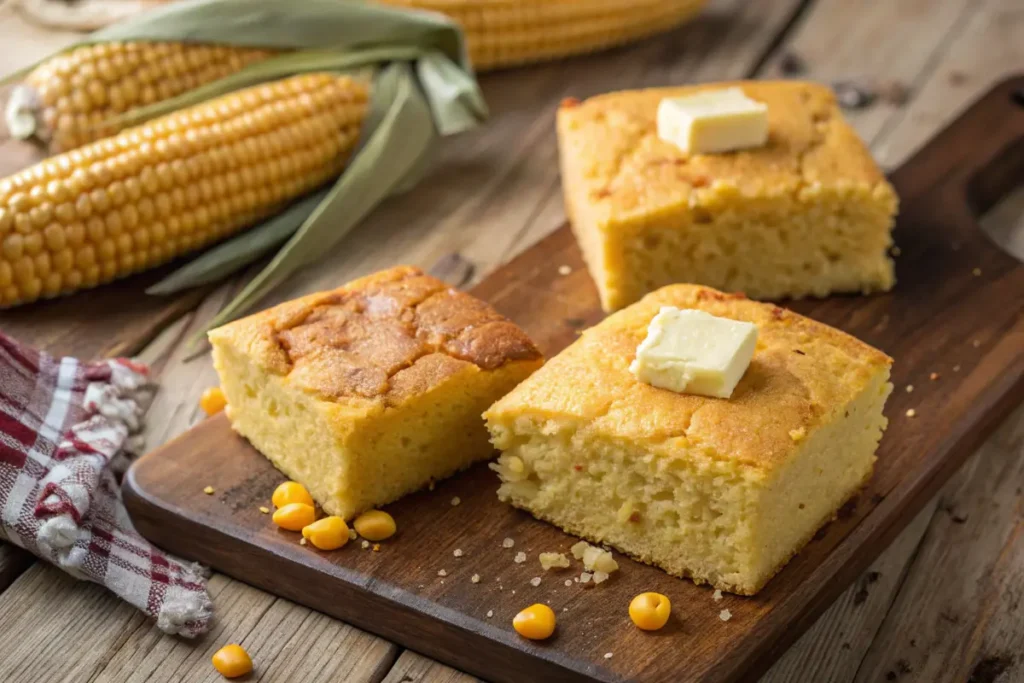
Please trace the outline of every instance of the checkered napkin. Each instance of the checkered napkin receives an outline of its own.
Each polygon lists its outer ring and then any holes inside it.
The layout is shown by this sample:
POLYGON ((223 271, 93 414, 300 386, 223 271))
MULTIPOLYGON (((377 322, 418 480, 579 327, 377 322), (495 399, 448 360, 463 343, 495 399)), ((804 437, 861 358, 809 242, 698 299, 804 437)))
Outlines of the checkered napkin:
POLYGON ((122 359, 86 363, 70 357, 56 358, 24 346, 0 333, 0 537, 24 548, 79 578, 99 583, 156 620, 160 630, 189 637, 205 632, 213 612, 205 584, 205 570, 163 553, 137 534, 122 503, 118 479, 128 462, 128 456, 141 447, 141 421, 156 389, 148 378, 148 367, 122 359))

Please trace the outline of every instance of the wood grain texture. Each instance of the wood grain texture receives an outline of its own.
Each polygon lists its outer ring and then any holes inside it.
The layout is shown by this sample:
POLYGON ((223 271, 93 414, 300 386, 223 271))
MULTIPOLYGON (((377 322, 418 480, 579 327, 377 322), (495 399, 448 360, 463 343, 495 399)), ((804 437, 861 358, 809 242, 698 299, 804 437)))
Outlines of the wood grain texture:
MULTIPOLYGON (((294 535, 278 531, 256 509, 282 477, 218 416, 135 465, 127 479, 126 500, 142 532, 160 544, 264 588, 352 622, 477 675, 507 682, 526 672, 536 680, 730 681, 759 674, 891 542, 980 442, 1020 400, 1024 385, 1024 301, 1024 266, 997 249, 982 234, 963 198, 977 180, 1009 184, 990 168, 1015 174, 1021 170, 997 163, 1006 144, 1024 134, 1024 119, 1008 94, 1024 84, 1022 77, 996 89, 893 175, 904 204, 896 235, 903 252, 898 265, 899 287, 888 295, 795 302, 794 309, 850 332, 895 356, 894 382, 919 384, 918 392, 896 392, 888 405, 891 423, 880 450, 877 472, 865 492, 754 599, 729 598, 715 606, 708 591, 627 560, 617 580, 588 592, 545 575, 541 590, 527 584, 539 567, 511 564, 499 541, 507 534, 532 556, 541 550, 566 549, 573 539, 495 501, 493 475, 481 466, 438 486, 437 492, 413 495, 389 507, 402 526, 402 536, 376 553, 355 549, 318 555, 296 545, 294 535), (632 595, 643 590, 666 592, 676 605, 677 627, 653 641, 626 624, 619 613, 632 595), (526 644, 510 633, 506 623, 535 594, 568 611, 555 641, 541 646, 526 644), (197 478, 200 473, 223 494, 202 496, 197 478), (714 618, 719 608, 730 608, 734 618, 727 624, 714 618), (931 371, 943 371, 942 382, 927 382, 931 371), (473 572, 485 578, 479 585, 467 582, 473 572), (464 550, 464 559, 451 558, 455 547, 464 550), (515 675, 499 665, 510 662, 518 669, 515 675), (447 503, 453 495, 463 500, 457 508, 447 503), (913 406, 917 418, 902 415, 913 406)), ((522 324, 547 354, 555 353, 601 317, 594 292, 569 231, 562 229, 483 281, 473 291, 522 324), (570 275, 559 275, 558 264, 570 265, 570 275)))

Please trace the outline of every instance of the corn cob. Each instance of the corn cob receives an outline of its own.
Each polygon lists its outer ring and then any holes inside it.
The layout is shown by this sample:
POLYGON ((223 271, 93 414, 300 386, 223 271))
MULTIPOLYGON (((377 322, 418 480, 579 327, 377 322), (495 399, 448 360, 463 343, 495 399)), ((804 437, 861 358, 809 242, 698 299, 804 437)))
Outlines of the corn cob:
POLYGON ((242 90, 174 113, 50 159, 0 181, 0 306, 10 306, 93 286, 172 259, 222 239, 280 210, 286 204, 339 175, 356 143, 367 104, 367 86, 355 80, 330 74, 305 74, 242 90))
POLYGON ((51 58, 34 69, 12 96, 8 112, 8 125, 15 137, 35 137, 47 143, 51 152, 66 151, 113 134, 121 129, 109 119, 138 107, 165 100, 236 72, 248 65, 275 55, 274 51, 182 43, 141 41, 103 43, 79 47, 51 58))
POLYGON ((693 17, 707 0, 378 0, 386 4, 439 12, 449 16, 463 27, 474 68, 483 70, 542 61, 594 51, 629 42, 676 27, 693 17))

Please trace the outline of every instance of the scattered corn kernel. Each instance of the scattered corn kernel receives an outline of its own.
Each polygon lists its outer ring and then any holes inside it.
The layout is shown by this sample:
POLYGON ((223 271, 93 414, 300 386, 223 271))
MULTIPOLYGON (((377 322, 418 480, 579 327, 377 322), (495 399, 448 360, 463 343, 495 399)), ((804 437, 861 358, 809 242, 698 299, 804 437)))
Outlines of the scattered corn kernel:
POLYGON ((247 652, 238 644, 229 644, 219 649, 212 657, 213 666, 224 678, 236 678, 250 673, 253 668, 252 660, 247 652))
POLYGON ((275 524, 284 529, 292 531, 301 531, 307 526, 311 524, 315 521, 315 510, 313 506, 302 503, 289 503, 275 511, 272 518, 275 524))
POLYGON ((214 494, 215 490, 212 486, 205 486, 203 490, 204 494, 210 495, 214 494))
POLYGON ((359 535, 371 541, 380 541, 392 537, 396 532, 396 523, 391 515, 381 510, 372 510, 359 515, 352 524, 359 535))
POLYGON ((200 406, 205 413, 209 416, 219 413, 226 407, 227 403, 226 397, 220 387, 210 387, 205 390, 201 396, 200 401, 200 406))
POLYGON ((634 597, 628 608, 629 615, 634 624, 640 629, 650 631, 661 629, 667 622, 671 613, 671 603, 667 596, 653 592, 645 592, 634 597))
POLYGON ((275 507, 281 508, 293 503, 300 503, 313 507, 314 503, 313 499, 303 485, 293 481, 286 481, 278 486, 272 494, 272 502, 275 507))
POLYGON ((542 640, 551 636, 555 630, 556 618, 552 609, 548 606, 540 603, 536 603, 518 613, 513 620, 513 626, 517 633, 528 639, 535 640, 542 640))
POLYGON ((350 540, 348 527, 343 518, 336 516, 328 516, 302 527, 302 536, 317 548, 323 550, 334 550, 343 546, 350 540))

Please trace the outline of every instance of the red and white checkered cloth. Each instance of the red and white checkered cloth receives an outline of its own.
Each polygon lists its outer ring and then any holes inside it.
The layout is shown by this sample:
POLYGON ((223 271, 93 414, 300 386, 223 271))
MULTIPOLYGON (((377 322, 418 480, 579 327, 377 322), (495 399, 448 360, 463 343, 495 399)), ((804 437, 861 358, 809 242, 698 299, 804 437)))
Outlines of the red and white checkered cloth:
POLYGON ((158 627, 166 632, 191 637, 207 631, 213 610, 206 590, 204 569, 159 551, 136 532, 123 506, 117 477, 141 442, 140 425, 156 388, 148 377, 148 367, 123 359, 83 362, 71 357, 56 358, 26 347, 0 333, 0 537, 20 546, 79 578, 97 582, 157 620, 158 627))

